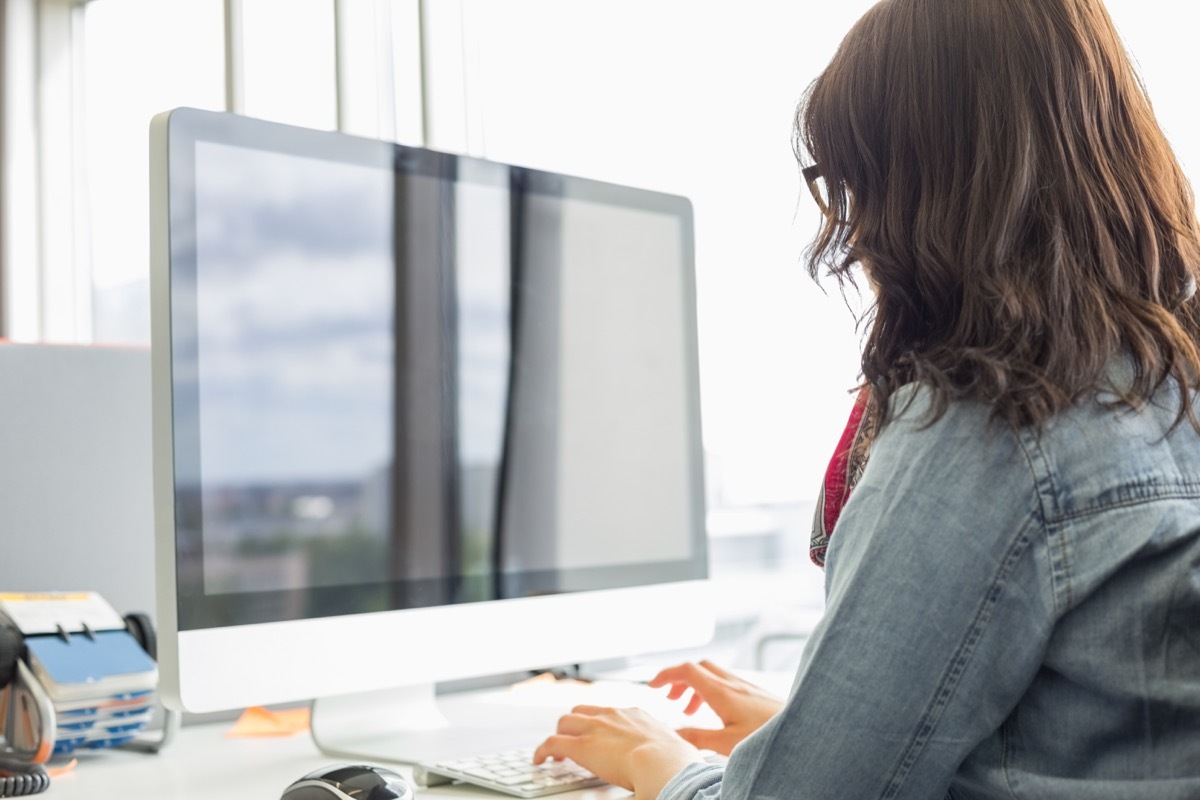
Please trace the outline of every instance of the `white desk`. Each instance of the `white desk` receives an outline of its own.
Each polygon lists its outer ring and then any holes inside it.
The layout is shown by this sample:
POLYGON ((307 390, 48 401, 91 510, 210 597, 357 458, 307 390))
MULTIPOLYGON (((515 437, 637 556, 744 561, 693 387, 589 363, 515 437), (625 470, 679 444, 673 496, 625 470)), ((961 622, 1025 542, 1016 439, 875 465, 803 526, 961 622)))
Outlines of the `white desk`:
MULTIPOLYGON (((306 733, 286 738, 258 739, 233 739, 224 737, 230 723, 185 727, 173 743, 157 755, 117 751, 82 754, 73 772, 54 778, 48 791, 40 797, 56 800, 277 800, 290 782, 313 770, 346 760, 322 756, 306 733)), ((504 796, 472 787, 450 785, 418 790, 418 796, 431 798, 490 798, 497 800, 504 796)), ((558 795, 566 800, 595 800, 628 797, 628 792, 611 787, 558 795)), ((394 767, 405 776, 411 773, 406 767, 394 767)))
MULTIPOLYGON (((118 751, 86 752, 79 755, 79 764, 69 773, 55 778, 43 798, 52 800, 277 800, 289 783, 312 771, 332 764, 347 763, 347 759, 324 756, 307 733, 282 738, 230 739, 226 735, 233 722, 188 726, 159 754, 118 751)), ((591 692, 593 687, 563 687, 563 702, 567 708, 578 702, 596 702, 617 705, 639 705, 671 724, 683 724, 682 704, 666 701, 665 692, 634 684, 595 685, 601 697, 591 692)), ((419 798, 444 799, 501 800, 507 796, 468 786, 441 786, 425 789, 415 787, 419 798)), ((550 796, 562 800, 614 800, 631 796, 624 789, 606 787, 550 796)), ((746 678, 783 696, 791 684, 790 673, 751 673, 740 670, 746 678)), ((716 717, 706 708, 685 722, 698 727, 716 727, 716 717)), ((538 688, 521 698, 521 702, 545 707, 548 694, 538 688)), ((379 762, 409 777, 413 771, 405 766, 379 762)), ((495 691, 478 693, 480 698, 494 697, 495 691)))
MULTIPOLYGON (((174 741, 157 755, 120 751, 84 752, 73 772, 55 778, 44 796, 49 800, 247 800, 277 800, 290 782, 315 769, 348 761, 321 754, 307 733, 285 738, 226 738, 231 722, 184 727, 174 741)), ((616 705, 639 705, 675 725, 683 722, 680 705, 665 701, 664 691, 629 684, 606 687, 596 685, 616 705), (640 695, 649 702, 627 702, 640 695)), ((416 790, 420 798, 465 798, 498 800, 506 796, 458 784, 416 790)), ((565 800, 611 800, 628 797, 629 793, 613 786, 551 796, 565 800)), ((758 672, 747 677, 780 693, 786 692, 791 676, 758 672)), ((594 696, 580 696, 592 687, 583 687, 563 694, 567 709, 576 702, 601 700, 594 696)), ((706 708, 687 724, 716 726, 716 720, 706 708)), ((410 768, 378 762, 410 776, 410 768)), ((530 699, 535 706, 546 702, 544 693, 530 699)))
MULTIPOLYGON (((117 750, 80 754, 78 764, 70 773, 53 778, 49 790, 41 796, 51 800, 116 800, 126 798, 137 800, 277 800, 289 783, 313 770, 348 760, 321 755, 308 733, 291 737, 269 738, 226 738, 230 723, 185 726, 175 741, 156 756, 117 750)), ((502 795, 470 787, 449 785, 417 790, 419 796, 432 798, 491 798, 498 800, 502 795)), ((593 800, 627 797, 629 792, 612 787, 559 795, 566 800, 593 800)), ((384 764, 409 777, 409 767, 384 764)))

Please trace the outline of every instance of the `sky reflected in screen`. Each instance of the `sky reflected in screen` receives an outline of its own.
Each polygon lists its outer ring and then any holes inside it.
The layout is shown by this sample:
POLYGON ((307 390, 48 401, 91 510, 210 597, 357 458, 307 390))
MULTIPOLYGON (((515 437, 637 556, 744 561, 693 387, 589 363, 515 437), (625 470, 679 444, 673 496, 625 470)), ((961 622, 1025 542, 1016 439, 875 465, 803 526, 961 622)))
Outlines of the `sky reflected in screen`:
POLYGON ((387 476, 392 448, 393 305, 392 176, 379 170, 201 142, 196 148, 197 190, 197 366, 206 588, 214 593, 278 588, 386 578, 387 476), (347 569, 328 568, 344 550, 347 569))
POLYGON ((308 602, 286 593, 322 587, 359 587, 360 610, 585 589, 692 575, 703 533, 689 219, 687 202, 616 187, 533 189, 528 175, 494 163, 406 170, 200 141, 195 146, 195 329, 178 342, 177 380, 193 383, 197 418, 179 429, 195 437, 194 456, 181 468, 190 516, 204 564, 199 579, 207 596, 279 592, 273 603, 308 602))

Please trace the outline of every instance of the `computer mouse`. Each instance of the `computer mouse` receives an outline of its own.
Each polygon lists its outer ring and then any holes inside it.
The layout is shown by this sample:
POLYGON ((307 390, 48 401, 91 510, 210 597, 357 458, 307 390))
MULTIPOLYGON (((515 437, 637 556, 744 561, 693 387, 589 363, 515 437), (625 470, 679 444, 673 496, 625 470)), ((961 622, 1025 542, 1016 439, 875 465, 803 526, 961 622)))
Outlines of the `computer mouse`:
POLYGON ((289 785, 283 793, 282 800, 412 800, 414 793, 413 787, 405 777, 387 768, 364 764, 344 764, 319 769, 309 773, 289 785))

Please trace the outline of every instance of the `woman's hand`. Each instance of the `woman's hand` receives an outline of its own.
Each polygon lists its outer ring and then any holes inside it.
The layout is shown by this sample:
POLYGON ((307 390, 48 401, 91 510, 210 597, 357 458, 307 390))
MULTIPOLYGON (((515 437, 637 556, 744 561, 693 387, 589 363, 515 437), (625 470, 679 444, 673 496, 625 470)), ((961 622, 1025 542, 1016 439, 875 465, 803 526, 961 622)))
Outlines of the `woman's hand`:
POLYGON ((672 730, 640 709, 618 709, 580 705, 559 720, 556 734, 549 737, 535 750, 534 761, 539 764, 549 758, 560 760, 569 758, 608 782, 633 791, 637 798, 651 800, 657 797, 670 779, 690 763, 704 761, 699 751, 681 738, 672 730))
POLYGON ((671 686, 667 698, 674 700, 681 698, 689 688, 693 691, 684 712, 689 715, 693 714, 706 702, 722 721, 725 727, 718 729, 683 728, 677 731, 678 735, 696 747, 728 755, 736 745, 764 724, 783 708, 783 700, 707 661, 687 663, 664 669, 648 683, 653 687, 671 686))

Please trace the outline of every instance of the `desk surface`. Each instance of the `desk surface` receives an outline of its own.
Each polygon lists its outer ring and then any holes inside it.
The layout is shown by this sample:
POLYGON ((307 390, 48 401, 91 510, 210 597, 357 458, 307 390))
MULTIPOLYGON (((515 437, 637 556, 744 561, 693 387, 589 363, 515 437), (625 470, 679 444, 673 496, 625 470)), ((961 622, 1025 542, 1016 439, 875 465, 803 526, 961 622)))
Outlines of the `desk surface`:
MULTIPOLYGON (((71 772, 55 777, 44 796, 49 800, 85 800, 129 798, 141 800, 276 800, 291 782, 313 770, 348 760, 322 754, 307 733, 285 737, 263 738, 227 738, 232 722, 186 726, 169 746, 156 755, 116 750, 80 754, 78 764, 71 772)), ((678 704, 668 703, 659 691, 627 684, 608 696, 615 705, 640 705, 671 724, 683 723, 678 704), (627 702, 640 691, 649 702, 627 702)), ((435 799, 468 798, 497 800, 505 796, 467 786, 451 785, 417 790, 418 796, 435 799)), ((613 786, 552 796, 566 800, 613 800, 630 796, 628 792, 613 786)), ((779 693, 785 693, 791 676, 758 672, 747 676, 779 693)), ((689 718, 688 723, 715 727, 716 718, 705 708, 697 718, 689 718)), ((390 765, 405 775, 411 775, 409 767, 390 765)), ((567 708, 580 698, 565 696, 567 708)))
MULTIPOLYGON (((308 734, 277 738, 237 739, 225 737, 230 723, 186 726, 173 743, 157 755, 118 751, 82 754, 72 772, 55 777, 44 796, 49 800, 116 800, 125 798, 151 800, 277 800, 287 785, 310 771, 347 760, 322 755, 308 734)), ((460 798, 500 798, 504 796, 480 789, 450 785, 418 790, 418 796, 443 799, 460 798)), ((626 791, 611 787, 559 795, 574 800, 628 797, 626 791)), ((393 766, 401 774, 411 775, 409 767, 393 766)))

